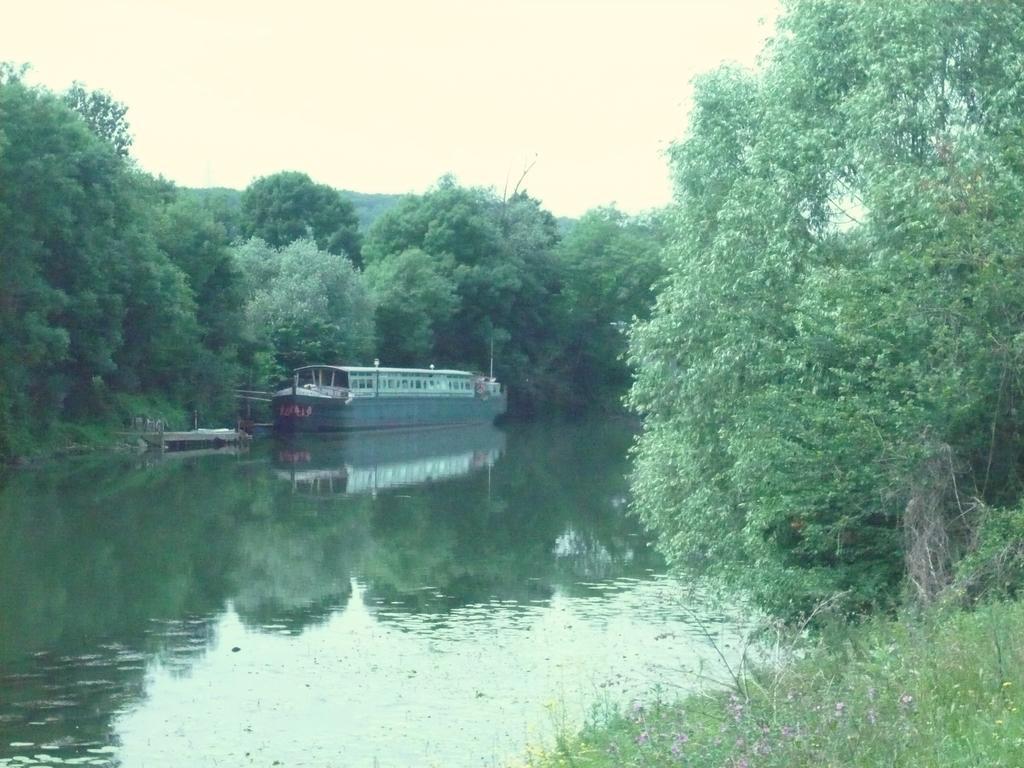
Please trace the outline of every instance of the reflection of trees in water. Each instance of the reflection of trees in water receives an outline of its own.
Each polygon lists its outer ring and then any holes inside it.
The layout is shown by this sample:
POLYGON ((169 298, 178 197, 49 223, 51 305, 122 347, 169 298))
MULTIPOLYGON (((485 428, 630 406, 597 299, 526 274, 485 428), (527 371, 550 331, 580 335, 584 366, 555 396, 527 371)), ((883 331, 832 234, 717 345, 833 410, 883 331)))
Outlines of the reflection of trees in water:
POLYGON ((263 462, 261 473, 230 458, 212 457, 157 462, 105 457, 103 461, 76 461, 13 475, 0 490, 0 721, 0 757, 40 755, 40 744, 58 748, 46 752, 60 758, 104 756, 91 751, 110 743, 112 718, 143 697, 146 665, 155 662, 184 675, 213 642, 213 626, 228 600, 234 597, 244 621, 257 625, 281 623, 295 631, 323 619, 347 600, 353 548, 358 548, 359 517, 317 517, 291 498, 278 505, 263 462), (30 740, 35 748, 8 746, 30 740))
POLYGON ((474 476, 413 494, 385 496, 377 499, 368 549, 362 561, 369 603, 386 605, 388 612, 444 612, 459 606, 491 600, 530 601, 549 597, 555 584, 573 584, 576 580, 642 574, 661 565, 652 551, 638 544, 638 528, 622 514, 628 486, 625 455, 632 433, 626 425, 537 425, 515 428, 506 453, 488 477, 474 476))
POLYGON ((363 537, 358 519, 341 513, 335 520, 318 518, 296 528, 294 519, 283 521, 276 519, 251 523, 240 528, 235 543, 235 556, 231 576, 233 604, 245 625, 257 627, 270 625, 296 633, 313 624, 320 624, 346 605, 351 594, 350 576, 356 552, 363 537))
MULTIPOLYGON (((275 477, 269 446, 257 446, 249 456, 161 460, 131 458, 73 461, 10 476, 0 490, 0 757, 18 752, 6 745, 32 732, 35 744, 68 736, 75 723, 75 745, 65 745, 64 756, 108 742, 112 717, 142 697, 145 665, 153 660, 184 674, 212 642, 212 626, 230 601, 247 627, 295 633, 324 621, 349 602, 352 574, 367 584, 365 599, 385 622, 387 613, 415 613, 442 619, 457 607, 494 600, 537 601, 580 580, 636 574, 653 565, 648 549, 636 547, 636 527, 622 516, 628 429, 516 427, 502 457, 489 469, 443 481, 367 495, 309 499, 275 477)), ((422 445, 403 447, 419 462, 422 445)))

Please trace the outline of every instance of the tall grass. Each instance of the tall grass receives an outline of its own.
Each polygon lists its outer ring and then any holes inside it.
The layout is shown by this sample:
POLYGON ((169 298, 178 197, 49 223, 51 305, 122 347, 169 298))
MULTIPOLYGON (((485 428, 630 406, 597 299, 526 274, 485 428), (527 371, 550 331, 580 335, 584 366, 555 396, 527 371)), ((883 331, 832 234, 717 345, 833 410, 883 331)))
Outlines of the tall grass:
POLYGON ((1024 765, 1024 603, 992 603, 968 612, 940 610, 902 620, 876 619, 857 627, 835 629, 796 649, 797 653, 781 666, 764 664, 750 671, 740 687, 668 701, 656 699, 609 715, 595 715, 579 734, 561 734, 552 749, 530 751, 524 763, 532 768, 630 766, 690 766, 694 768, 790 768, 834 766, 992 767, 1024 765))

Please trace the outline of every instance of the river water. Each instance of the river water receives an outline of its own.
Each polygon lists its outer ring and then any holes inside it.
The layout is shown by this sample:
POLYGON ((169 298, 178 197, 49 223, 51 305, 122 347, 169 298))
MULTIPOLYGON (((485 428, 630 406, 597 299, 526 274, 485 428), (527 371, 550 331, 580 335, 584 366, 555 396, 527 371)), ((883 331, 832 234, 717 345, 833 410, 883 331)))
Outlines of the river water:
POLYGON ((734 657, 741 628, 739 615, 670 577, 634 521, 626 515, 628 425, 605 423, 474 428, 291 443, 259 442, 242 454, 96 456, 13 472, 0 479, 0 766, 83 764, 109 766, 498 766, 514 762, 530 743, 550 743, 554 728, 580 724, 592 706, 622 706, 660 684, 695 686, 694 670, 712 678, 722 673, 719 652, 734 657))

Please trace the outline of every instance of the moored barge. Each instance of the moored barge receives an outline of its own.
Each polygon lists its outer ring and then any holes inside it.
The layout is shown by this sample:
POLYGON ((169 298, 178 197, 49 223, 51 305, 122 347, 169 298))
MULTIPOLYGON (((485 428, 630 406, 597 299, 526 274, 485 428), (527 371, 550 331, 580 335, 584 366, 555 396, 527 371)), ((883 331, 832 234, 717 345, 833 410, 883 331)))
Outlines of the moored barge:
POLYGON ((491 423, 507 410, 507 390, 492 377, 456 370, 318 365, 311 365, 296 369, 290 386, 279 390, 273 395, 272 404, 275 431, 282 434, 319 433, 491 423))

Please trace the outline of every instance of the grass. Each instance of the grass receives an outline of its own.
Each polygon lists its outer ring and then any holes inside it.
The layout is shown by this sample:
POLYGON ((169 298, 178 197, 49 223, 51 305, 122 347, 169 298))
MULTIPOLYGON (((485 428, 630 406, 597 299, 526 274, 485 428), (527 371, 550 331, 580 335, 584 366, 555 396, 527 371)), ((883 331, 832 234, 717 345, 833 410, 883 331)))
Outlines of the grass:
POLYGON ((561 732, 552 748, 528 751, 523 763, 531 768, 603 768, 613 766, 686 766, 694 768, 790 768, 836 766, 1024 767, 1024 603, 991 603, 967 612, 946 609, 900 619, 876 619, 859 626, 834 629, 811 643, 796 646, 786 662, 752 669, 728 689, 667 701, 656 698, 623 711, 594 716, 579 733, 561 732))

